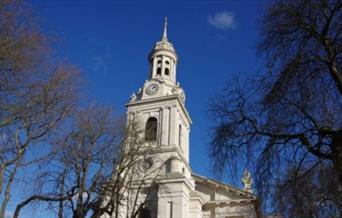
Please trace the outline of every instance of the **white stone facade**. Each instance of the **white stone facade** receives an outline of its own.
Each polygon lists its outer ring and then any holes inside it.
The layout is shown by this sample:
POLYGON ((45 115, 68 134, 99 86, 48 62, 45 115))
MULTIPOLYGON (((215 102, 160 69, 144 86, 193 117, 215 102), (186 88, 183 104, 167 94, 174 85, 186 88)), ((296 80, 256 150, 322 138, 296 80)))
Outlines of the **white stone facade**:
POLYGON ((189 164, 189 139, 190 127, 192 122, 185 106, 185 96, 183 91, 176 79, 176 69, 178 57, 172 44, 168 41, 166 31, 166 23, 162 40, 156 44, 149 56, 150 69, 149 78, 145 82, 142 88, 137 92, 132 94, 130 102, 126 104, 127 108, 128 123, 133 121, 143 124, 141 128, 146 128, 145 134, 151 134, 146 143, 152 144, 153 148, 149 154, 153 162, 154 167, 161 167, 152 184, 156 187, 149 193, 150 197, 142 193, 139 198, 139 202, 143 202, 149 212, 149 215, 140 215, 141 218, 222 218, 227 218, 258 217, 257 208, 257 200, 255 196, 246 190, 241 190, 231 186, 197 175, 193 173, 189 164))

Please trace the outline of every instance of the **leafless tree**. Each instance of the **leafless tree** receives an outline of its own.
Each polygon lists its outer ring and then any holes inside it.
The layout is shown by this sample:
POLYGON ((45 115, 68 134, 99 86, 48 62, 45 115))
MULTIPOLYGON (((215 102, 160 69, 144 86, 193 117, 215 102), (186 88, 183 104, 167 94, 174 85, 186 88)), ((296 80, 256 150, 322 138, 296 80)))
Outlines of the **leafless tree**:
POLYGON ((103 107, 96 106, 83 110, 79 109, 78 95, 79 73, 77 68, 67 64, 54 65, 49 52, 50 38, 41 31, 36 18, 32 16, 30 6, 25 2, 18 0, 0 0, 0 180, 0 196, 1 202, 0 217, 4 217, 7 205, 11 198, 12 188, 16 181, 17 171, 25 167, 30 167, 34 164, 41 174, 36 178, 29 178, 30 181, 35 181, 37 189, 34 194, 18 204, 15 216, 19 215, 20 209, 34 201, 48 202, 49 206, 57 207, 59 217, 67 216, 82 217, 89 215, 96 217, 106 214, 117 217, 122 210, 126 210, 127 217, 136 217, 143 206, 144 196, 153 189, 148 188, 148 182, 152 182, 158 168, 151 169, 145 165, 150 160, 147 155, 148 143, 143 146, 138 132, 130 125, 129 130, 118 123, 119 121, 113 117, 111 110, 103 107))
POLYGON ((325 217, 336 217, 337 214, 342 212, 335 211, 342 207, 342 200, 341 195, 335 195, 339 192, 338 179, 330 166, 320 166, 310 171, 303 179, 298 179, 298 172, 294 169, 289 169, 286 175, 290 178, 288 183, 278 183, 279 187, 276 189, 275 202, 277 203, 278 215, 285 217, 304 217, 302 218, 310 217, 314 218, 325 217))
MULTIPOLYGON (((342 15, 341 11, 342 1, 338 0, 312 0, 292 1, 275 0, 267 8, 261 22, 261 41, 257 50, 266 59, 267 72, 242 83, 238 82, 228 88, 214 100, 210 108, 210 112, 214 123, 212 135, 211 152, 216 169, 222 172, 225 166, 243 159, 255 168, 256 185, 261 198, 267 199, 270 194, 285 192, 289 189, 289 183, 293 188, 297 184, 305 183, 309 181, 316 182, 317 177, 313 176, 318 170, 332 168, 329 172, 337 178, 335 197, 340 198, 342 190, 342 98, 341 45, 342 15)), ((334 203, 337 213, 341 216, 341 205, 334 203)), ((321 183, 322 187, 327 184, 321 183)))
POLYGON ((107 210, 107 214, 114 218, 124 217, 131 218, 138 217, 145 206, 153 207, 157 197, 156 195, 158 188, 157 179, 160 171, 164 165, 163 161, 152 154, 155 148, 154 145, 147 142, 142 138, 141 128, 140 124, 135 123, 131 123, 126 131, 126 139, 115 169, 113 172, 113 178, 109 180, 108 185, 106 188, 106 201, 104 201, 103 208, 107 210))
POLYGON ((52 160, 48 160, 48 169, 43 171, 37 182, 41 189, 35 194, 29 197, 18 205, 15 211, 14 217, 18 217, 22 208, 34 201, 47 202, 57 209, 59 217, 69 216, 76 217, 100 217, 104 215, 111 217, 137 217, 149 193, 154 190, 151 187, 157 176, 160 168, 155 163, 153 167, 149 157, 149 144, 142 141, 140 130, 137 125, 126 127, 121 120, 115 117, 111 109, 100 106, 93 106, 87 109, 78 111, 69 123, 69 127, 65 131, 63 139, 58 138, 55 145, 58 151, 52 160))
POLYGON ((41 188, 36 194, 30 197, 18 205, 15 213, 15 217, 19 215, 20 209, 32 201, 58 202, 59 217, 69 216, 78 217, 85 217, 97 204, 101 204, 98 200, 99 195, 108 178, 111 174, 113 162, 117 153, 121 135, 119 125, 113 118, 112 109, 95 106, 92 106, 86 109, 79 109, 75 115, 71 118, 60 137, 56 138, 53 144, 57 152, 53 157, 45 162, 47 169, 43 168, 36 182, 41 188))
POLYGON ((44 58, 48 55, 48 39, 39 29, 35 20, 31 15, 29 7, 20 1, 14 0, 4 0, 0 2, 0 190, 1 202, 0 217, 4 217, 6 207, 11 197, 11 189, 16 175, 19 168, 30 164, 43 157, 37 155, 35 160, 27 158, 26 153, 30 150, 31 152, 44 144, 66 117, 70 115, 77 99, 77 92, 78 70, 71 65, 63 64, 50 68, 48 60, 44 58))

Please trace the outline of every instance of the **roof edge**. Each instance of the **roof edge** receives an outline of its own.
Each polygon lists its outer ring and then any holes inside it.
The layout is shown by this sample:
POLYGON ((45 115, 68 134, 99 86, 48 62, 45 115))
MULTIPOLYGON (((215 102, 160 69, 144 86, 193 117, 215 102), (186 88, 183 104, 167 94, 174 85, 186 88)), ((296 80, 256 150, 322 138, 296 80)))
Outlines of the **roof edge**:
POLYGON ((211 184, 215 186, 219 186, 221 187, 237 193, 240 195, 244 196, 250 199, 257 199, 256 195, 247 191, 240 189, 231 185, 226 184, 222 182, 212 179, 210 179, 206 177, 193 173, 192 172, 192 176, 195 180, 196 181, 201 182, 205 182, 211 184))

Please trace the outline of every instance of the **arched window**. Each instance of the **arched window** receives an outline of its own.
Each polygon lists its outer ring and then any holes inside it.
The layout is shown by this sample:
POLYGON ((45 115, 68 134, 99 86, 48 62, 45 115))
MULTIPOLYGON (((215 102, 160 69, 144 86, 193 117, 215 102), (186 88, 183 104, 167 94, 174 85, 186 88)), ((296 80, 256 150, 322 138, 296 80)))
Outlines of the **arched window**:
POLYGON ((150 117, 147 121, 145 129, 145 140, 150 141, 155 141, 157 138, 157 119, 154 117, 150 117))
POLYGON ((159 75, 161 75, 161 68, 159 67, 158 66, 156 74, 159 75))
POLYGON ((167 76, 169 76, 169 69, 167 68, 165 68, 164 74, 167 76))

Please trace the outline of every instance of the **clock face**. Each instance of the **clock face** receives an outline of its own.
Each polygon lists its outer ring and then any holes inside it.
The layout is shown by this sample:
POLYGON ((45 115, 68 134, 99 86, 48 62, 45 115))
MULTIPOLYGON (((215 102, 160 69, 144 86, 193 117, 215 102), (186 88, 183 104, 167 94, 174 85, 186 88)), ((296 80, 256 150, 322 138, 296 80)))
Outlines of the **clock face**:
POLYGON ((157 83, 153 83, 149 85, 148 85, 145 91, 147 93, 145 94, 152 95, 156 94, 159 88, 158 84, 157 83))

